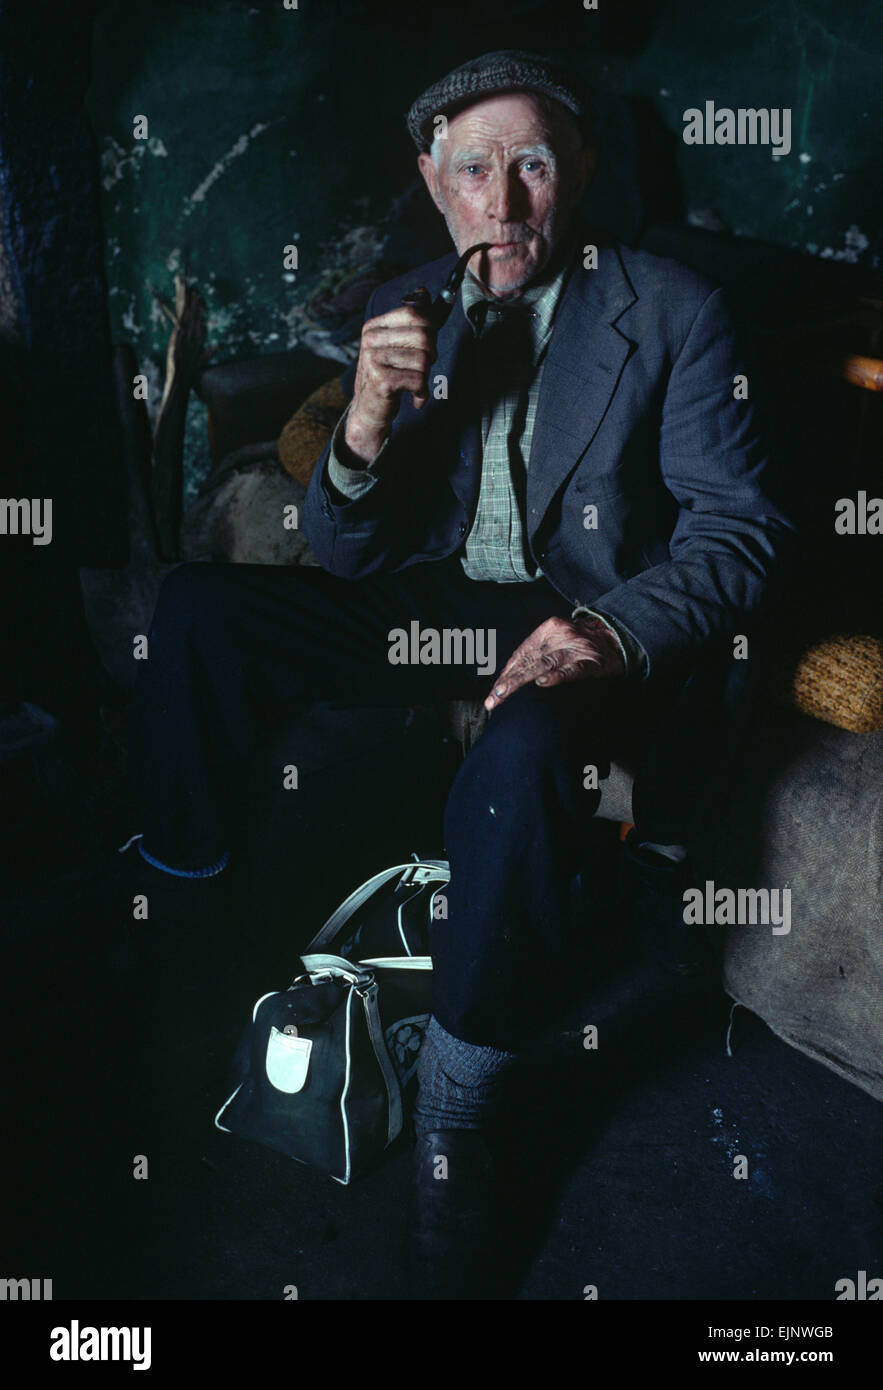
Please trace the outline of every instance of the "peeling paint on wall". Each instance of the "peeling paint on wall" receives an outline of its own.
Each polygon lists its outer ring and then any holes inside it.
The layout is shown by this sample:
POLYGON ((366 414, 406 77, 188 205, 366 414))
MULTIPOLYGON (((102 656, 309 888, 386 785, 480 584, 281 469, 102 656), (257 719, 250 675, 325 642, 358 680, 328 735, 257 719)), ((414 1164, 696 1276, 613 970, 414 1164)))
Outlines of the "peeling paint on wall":
MULTIPOLYGON (((133 343, 143 370, 163 372, 168 329, 152 291, 172 297, 174 274, 186 274, 203 298, 216 361, 300 347, 336 352, 326 328, 311 314, 310 301, 379 256, 390 208, 415 175, 414 156, 400 117, 420 87, 463 58, 459 36, 436 34, 431 52, 423 53, 416 33, 378 21, 371 38, 383 51, 385 86, 366 68, 364 43, 343 41, 338 5, 320 6, 296 14, 274 6, 251 9, 233 0, 183 6, 168 0, 107 0, 96 20, 89 108, 101 152, 109 302, 114 338, 133 343), (150 139, 132 140, 134 114, 148 114, 150 139), (298 271, 284 269, 283 247, 298 245, 298 271)), ((647 100, 676 143, 685 109, 713 96, 718 105, 792 107, 795 138, 791 155, 775 161, 761 148, 679 148, 675 157, 692 223, 793 247, 813 255, 873 268, 883 253, 883 198, 878 173, 883 57, 857 20, 821 9, 821 0, 786 0, 759 15, 696 6, 687 0, 671 0, 662 10, 648 47, 629 56, 576 47, 560 53, 601 89, 647 100)), ((208 465, 198 405, 188 419, 185 470, 189 485, 208 465)))
MULTIPOLYGON (((870 240, 858 227, 853 225, 848 228, 844 235, 844 247, 838 251, 830 247, 826 247, 817 253, 822 258, 829 258, 854 264, 858 263, 863 255, 870 247, 870 240)), ((875 267, 879 260, 875 255, 872 259, 875 267)))
POLYGON ((146 141, 134 141, 131 149, 127 152, 112 136, 105 136, 101 157, 101 183, 106 192, 111 189, 129 173, 134 173, 140 161, 148 155, 155 157, 168 157, 168 153, 162 141, 156 137, 151 137, 146 141))
POLYGON ((213 167, 210 172, 189 197, 185 198, 184 217, 191 215, 194 204, 203 202, 210 189, 223 175, 233 161, 247 152, 251 140, 264 131, 270 128, 271 123, 258 122, 246 133, 241 135, 231 147, 213 167))

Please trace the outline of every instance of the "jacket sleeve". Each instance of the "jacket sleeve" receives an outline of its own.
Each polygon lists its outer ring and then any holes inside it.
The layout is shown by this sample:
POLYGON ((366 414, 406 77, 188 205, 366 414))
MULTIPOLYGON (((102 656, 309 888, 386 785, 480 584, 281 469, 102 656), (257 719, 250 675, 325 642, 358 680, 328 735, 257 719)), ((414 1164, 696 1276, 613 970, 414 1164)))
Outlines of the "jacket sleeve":
MULTIPOLYGON (((387 441, 369 469, 354 475, 354 485, 345 491, 335 485, 335 478, 341 481, 341 465, 333 466, 335 439, 340 438, 341 420, 313 470, 304 504, 303 531, 320 566, 345 578, 356 578, 396 566, 402 559, 397 553, 395 520, 392 515, 396 484, 384 464, 389 451, 387 441)), ((377 303, 379 291, 375 291, 367 303, 363 323, 385 311, 377 303)), ((352 367, 343 378, 344 388, 351 399, 356 370, 352 367)))
POLYGON ((376 469, 379 461, 382 467, 383 454, 389 440, 384 442, 377 455, 362 468, 351 468, 343 463, 346 423, 350 406, 346 410, 335 428, 330 442, 327 466, 327 479, 330 484, 329 492, 333 498, 335 491, 341 496, 337 500, 355 500, 367 494, 377 481, 376 469))
POLYGON ((595 599, 593 607, 623 624, 643 646, 649 663, 648 673, 693 661, 709 642, 744 632, 749 620, 761 611, 776 581, 781 581, 795 550, 793 525, 782 503, 774 462, 769 459, 754 398, 761 384, 748 369, 720 288, 705 298, 673 363, 662 407, 659 460, 663 482, 680 505, 666 558, 595 599), (748 399, 740 399, 746 390, 735 378, 746 376, 748 399))

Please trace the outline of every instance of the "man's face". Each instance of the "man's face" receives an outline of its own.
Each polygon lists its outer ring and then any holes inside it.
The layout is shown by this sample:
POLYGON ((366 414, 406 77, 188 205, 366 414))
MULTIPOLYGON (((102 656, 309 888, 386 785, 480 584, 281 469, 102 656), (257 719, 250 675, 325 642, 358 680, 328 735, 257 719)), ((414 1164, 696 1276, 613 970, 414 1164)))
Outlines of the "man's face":
POLYGON ((569 229, 571 216, 594 167, 594 152, 575 150, 564 120, 547 116, 530 94, 508 94, 484 99, 449 120, 446 139, 440 141, 441 157, 438 171, 429 153, 419 155, 419 166, 433 199, 444 217, 459 254, 477 242, 493 242, 491 251, 475 255, 469 266, 495 298, 515 298, 543 269, 569 229))

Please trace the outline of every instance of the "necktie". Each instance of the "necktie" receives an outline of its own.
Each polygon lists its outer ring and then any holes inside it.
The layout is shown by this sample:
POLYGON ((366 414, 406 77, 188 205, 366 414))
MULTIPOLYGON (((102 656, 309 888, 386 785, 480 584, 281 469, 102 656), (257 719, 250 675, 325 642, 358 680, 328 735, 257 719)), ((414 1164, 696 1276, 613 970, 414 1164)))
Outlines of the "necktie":
POLYGON ((519 390, 527 385, 532 370, 533 347, 531 328, 532 311, 523 304, 496 305, 489 301, 482 316, 483 326, 479 340, 479 356, 483 383, 492 400, 499 399, 501 394, 519 390))

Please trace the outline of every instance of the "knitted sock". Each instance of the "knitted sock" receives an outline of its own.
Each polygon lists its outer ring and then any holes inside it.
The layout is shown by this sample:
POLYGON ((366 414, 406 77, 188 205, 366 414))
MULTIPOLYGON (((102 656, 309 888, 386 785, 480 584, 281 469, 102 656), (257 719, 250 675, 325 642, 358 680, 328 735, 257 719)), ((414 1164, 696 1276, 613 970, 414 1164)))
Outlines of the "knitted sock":
POLYGON ((433 1016, 428 1024, 418 1063, 418 1093, 414 1115, 415 1130, 418 1137, 429 1131, 452 1129, 482 1129, 490 1116, 499 1095, 502 1078, 511 1068, 517 1054, 485 1046, 470 1044, 449 1034, 433 1016))

